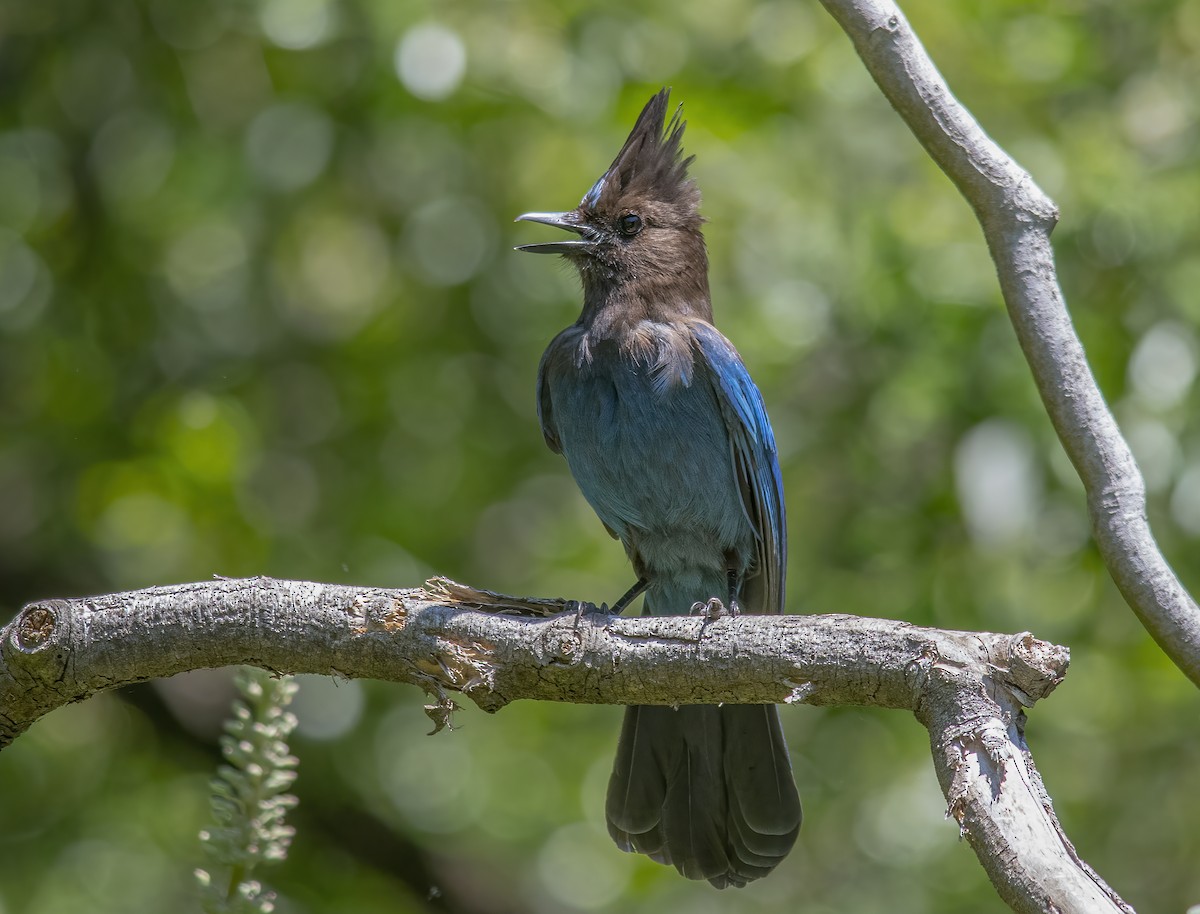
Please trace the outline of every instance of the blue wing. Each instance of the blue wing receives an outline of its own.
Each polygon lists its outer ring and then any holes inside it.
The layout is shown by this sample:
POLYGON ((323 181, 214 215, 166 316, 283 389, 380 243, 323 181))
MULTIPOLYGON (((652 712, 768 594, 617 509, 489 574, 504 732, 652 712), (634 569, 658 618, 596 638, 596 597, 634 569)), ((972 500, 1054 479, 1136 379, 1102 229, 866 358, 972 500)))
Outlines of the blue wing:
POLYGON ((709 323, 689 322, 702 357, 706 362, 729 435, 735 472, 744 509, 758 539, 758 561, 744 586, 742 600, 750 612, 783 613, 786 563, 786 525, 781 473, 773 434, 761 395, 732 344, 709 323))
POLYGON ((559 333, 551 342, 541 357, 537 374, 537 411, 540 425, 547 446, 556 454, 563 454, 563 449, 554 415, 548 380, 548 374, 551 360, 567 358, 580 333, 579 325, 572 325, 559 333))

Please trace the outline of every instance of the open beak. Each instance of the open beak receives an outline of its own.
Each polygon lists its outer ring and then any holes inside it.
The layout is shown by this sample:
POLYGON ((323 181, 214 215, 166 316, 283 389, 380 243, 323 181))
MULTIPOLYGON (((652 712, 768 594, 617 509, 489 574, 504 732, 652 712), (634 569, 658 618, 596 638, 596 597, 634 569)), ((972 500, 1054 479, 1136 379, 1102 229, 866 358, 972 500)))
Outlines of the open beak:
MULTIPOLYGON (((558 213, 531 212, 520 215, 514 221, 527 221, 551 225, 580 235, 584 234, 585 228, 579 221, 579 215, 577 211, 558 213)), ((519 245, 515 250, 533 253, 556 254, 580 253, 594 246, 595 242, 582 239, 564 241, 519 245)))

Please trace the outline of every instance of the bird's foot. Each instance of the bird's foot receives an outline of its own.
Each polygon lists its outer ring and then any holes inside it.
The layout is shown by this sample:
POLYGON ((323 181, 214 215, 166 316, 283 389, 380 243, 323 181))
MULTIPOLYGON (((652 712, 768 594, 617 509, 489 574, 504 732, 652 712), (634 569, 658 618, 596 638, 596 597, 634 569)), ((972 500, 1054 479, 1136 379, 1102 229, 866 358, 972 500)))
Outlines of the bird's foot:
POLYGON ((726 616, 735 617, 741 614, 740 604, 732 600, 728 606, 719 599, 714 597, 707 600, 695 603, 691 608, 691 614, 703 616, 706 621, 711 622, 726 616))
POLYGON ((577 631, 580 627, 585 616, 600 615, 610 619, 614 614, 613 610, 605 603, 598 605, 589 602, 568 600, 565 609, 567 613, 574 609, 574 618, 573 629, 577 631))

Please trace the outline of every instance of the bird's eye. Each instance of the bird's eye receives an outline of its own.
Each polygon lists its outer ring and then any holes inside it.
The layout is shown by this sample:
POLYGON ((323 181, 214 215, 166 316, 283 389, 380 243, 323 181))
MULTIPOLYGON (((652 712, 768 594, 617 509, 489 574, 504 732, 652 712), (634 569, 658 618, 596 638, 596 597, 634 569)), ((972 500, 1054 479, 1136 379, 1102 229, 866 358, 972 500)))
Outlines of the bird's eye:
POLYGON ((624 235, 629 236, 633 236, 639 233, 642 228, 642 220, 640 216, 634 213, 629 213, 622 216, 619 221, 620 232, 624 235))

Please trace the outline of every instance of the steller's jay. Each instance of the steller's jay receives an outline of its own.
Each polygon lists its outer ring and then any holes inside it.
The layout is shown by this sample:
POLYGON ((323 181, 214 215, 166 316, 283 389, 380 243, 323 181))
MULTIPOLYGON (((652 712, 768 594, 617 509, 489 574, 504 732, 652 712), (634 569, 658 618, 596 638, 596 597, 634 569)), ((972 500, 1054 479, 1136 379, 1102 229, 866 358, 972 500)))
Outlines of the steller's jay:
MULTIPOLYGON (((669 90, 664 89, 649 100, 614 162, 571 212, 523 214, 520 219, 556 226, 580 236, 576 239, 520 246, 517 250, 564 255, 579 271, 585 300, 580 318, 551 341, 538 372, 538 412, 548 447, 564 455, 581 491, 611 534, 621 540, 639 580, 613 609, 618 613, 643 591, 648 614, 685 614, 718 598, 734 612, 779 613, 783 611, 786 540, 782 484, 775 443, 760 394, 732 344, 713 325, 698 191, 680 147, 685 126, 677 109, 664 134, 669 90)), ((684 876, 722 888, 764 877, 789 853, 798 834, 802 813, 775 705, 627 707, 606 802, 607 827, 618 846, 675 866, 684 876)))

